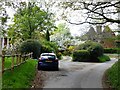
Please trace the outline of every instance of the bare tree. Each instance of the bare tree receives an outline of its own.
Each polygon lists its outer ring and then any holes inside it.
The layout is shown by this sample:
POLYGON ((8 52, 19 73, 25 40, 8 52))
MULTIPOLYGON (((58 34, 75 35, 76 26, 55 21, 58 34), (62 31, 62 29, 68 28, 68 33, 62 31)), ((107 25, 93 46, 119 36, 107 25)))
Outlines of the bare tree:
POLYGON ((118 0, 119 1, 104 2, 83 2, 80 0, 77 1, 73 0, 72 1, 64 2, 62 2, 62 7, 66 8, 64 9, 70 8, 75 11, 80 10, 86 10, 85 15, 86 13, 86 16, 85 21, 81 22, 81 21, 76 23, 75 21, 75 23, 73 22, 69 19, 66 20, 69 22, 69 23, 79 25, 84 23, 95 24, 103 24, 107 23, 107 22, 120 24, 120 19, 118 17, 120 16, 118 15, 120 12, 120 1, 118 0))

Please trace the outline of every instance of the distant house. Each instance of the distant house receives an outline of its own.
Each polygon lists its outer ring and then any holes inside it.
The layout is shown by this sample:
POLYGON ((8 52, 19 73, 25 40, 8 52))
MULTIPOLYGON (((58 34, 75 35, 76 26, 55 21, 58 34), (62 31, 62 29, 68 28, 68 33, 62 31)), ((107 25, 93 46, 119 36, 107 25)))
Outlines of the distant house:
POLYGON ((115 47, 115 39, 114 41, 115 36, 114 32, 108 27, 110 26, 105 26, 103 29, 102 26, 96 26, 96 29, 95 29, 92 27, 90 27, 89 31, 85 34, 82 36, 81 35, 81 40, 86 41, 87 40, 91 40, 92 41, 101 43, 103 46, 103 47, 108 48, 109 48, 115 47))

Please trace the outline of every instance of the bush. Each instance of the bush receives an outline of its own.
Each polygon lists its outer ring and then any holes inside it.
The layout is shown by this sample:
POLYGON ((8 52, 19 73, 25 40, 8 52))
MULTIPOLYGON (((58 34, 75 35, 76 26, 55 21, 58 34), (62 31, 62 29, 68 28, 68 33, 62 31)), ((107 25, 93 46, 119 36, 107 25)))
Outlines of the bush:
POLYGON ((33 58, 37 59, 40 55, 41 53, 41 45, 38 41, 30 39, 25 41, 21 44, 20 49, 21 53, 28 53, 33 52, 33 58))
POLYGON ((90 41, 88 41, 84 43, 79 45, 76 49, 77 50, 87 50, 90 54, 90 61, 92 62, 96 61, 94 62, 99 62, 98 57, 103 55, 103 53, 104 51, 102 46, 98 43, 90 41))
POLYGON ((58 49, 56 44, 55 43, 44 40, 40 42, 42 43, 42 48, 41 52, 44 53, 56 52, 57 50, 58 49))
POLYGON ((58 59, 61 59, 62 54, 60 53, 59 53, 57 44, 56 43, 43 40, 41 42, 42 44, 41 53, 49 53, 54 52, 57 56, 58 59))
POLYGON ((110 58, 108 56, 104 55, 98 57, 99 62, 101 62, 110 61, 110 58))
POLYGON ((90 55, 88 51, 86 50, 76 50, 78 51, 74 51, 73 54, 73 61, 82 61, 80 62, 85 61, 89 61, 89 56, 90 58, 89 54, 90 55))
POLYGON ((62 55, 62 54, 63 53, 59 52, 57 53, 56 54, 58 59, 61 59, 62 55))
POLYGON ((100 61, 98 59, 99 56, 102 56, 104 51, 102 46, 101 45, 97 43, 93 43, 88 49, 88 50, 90 54, 90 60, 93 61, 98 61, 96 62, 100 61))
POLYGON ((42 45, 41 52, 42 53, 49 53, 54 51, 54 49, 48 45, 42 45))
POLYGON ((105 48, 104 51, 104 53, 112 53, 110 54, 114 53, 117 53, 118 52, 118 48, 105 48))
POLYGON ((74 49, 74 46, 69 46, 64 52, 63 54, 65 55, 69 55, 69 56, 73 53, 74 49))

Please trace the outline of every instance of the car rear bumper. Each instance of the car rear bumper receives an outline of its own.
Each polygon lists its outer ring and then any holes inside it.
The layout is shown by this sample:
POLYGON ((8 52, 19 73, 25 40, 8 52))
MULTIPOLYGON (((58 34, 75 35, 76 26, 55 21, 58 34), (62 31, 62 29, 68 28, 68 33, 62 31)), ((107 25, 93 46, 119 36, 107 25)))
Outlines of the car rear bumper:
POLYGON ((38 68, 41 69, 58 69, 59 66, 58 63, 48 63, 50 64, 42 63, 38 63, 38 68))

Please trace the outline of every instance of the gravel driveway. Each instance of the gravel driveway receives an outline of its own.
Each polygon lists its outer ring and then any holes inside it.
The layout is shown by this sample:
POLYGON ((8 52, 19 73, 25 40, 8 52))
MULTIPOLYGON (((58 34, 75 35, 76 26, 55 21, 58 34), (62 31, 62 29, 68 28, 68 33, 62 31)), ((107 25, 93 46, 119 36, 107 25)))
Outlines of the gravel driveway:
POLYGON ((80 62, 72 62, 71 60, 72 58, 68 56, 62 58, 64 59, 60 61, 60 66, 59 64, 60 70, 58 71, 38 71, 37 75, 36 73, 36 77, 35 79, 32 87, 37 88, 102 88, 102 77, 105 71, 106 70, 117 61, 115 58, 112 58, 112 60, 108 62, 102 63, 96 63, 80 62))

